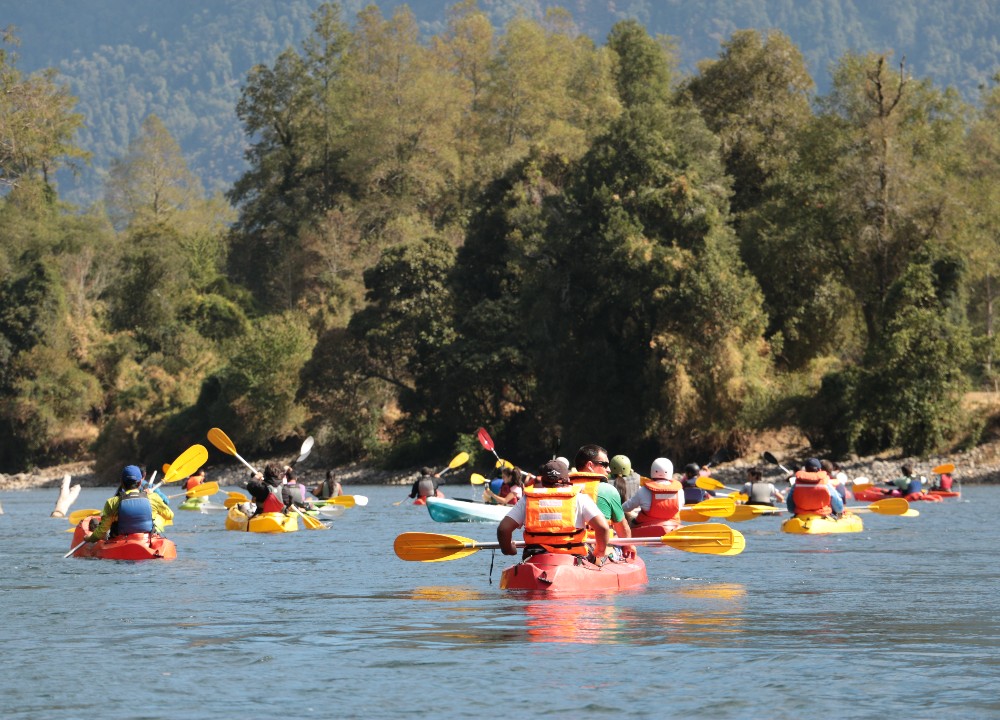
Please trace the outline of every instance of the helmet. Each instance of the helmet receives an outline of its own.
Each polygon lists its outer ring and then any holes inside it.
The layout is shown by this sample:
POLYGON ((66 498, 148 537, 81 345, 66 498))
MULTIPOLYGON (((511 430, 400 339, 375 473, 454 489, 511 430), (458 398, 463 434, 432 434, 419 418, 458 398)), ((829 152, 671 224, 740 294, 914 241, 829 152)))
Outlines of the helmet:
POLYGON ((671 480, 673 476, 673 466, 671 461, 666 458, 658 458, 653 461, 651 468, 651 479, 662 479, 671 480))
POLYGON ((685 466, 685 474, 692 477, 699 474, 701 470, 701 466, 696 463, 690 463, 685 466))
POLYGON ((610 472, 612 476, 628 476, 632 471, 630 459, 626 456, 622 455, 616 455, 610 459, 610 472))

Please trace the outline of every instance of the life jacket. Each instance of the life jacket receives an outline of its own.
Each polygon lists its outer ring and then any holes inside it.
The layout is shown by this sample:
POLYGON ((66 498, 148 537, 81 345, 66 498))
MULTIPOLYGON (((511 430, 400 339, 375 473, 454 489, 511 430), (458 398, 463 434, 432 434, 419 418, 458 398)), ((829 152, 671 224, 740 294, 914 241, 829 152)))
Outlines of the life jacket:
POLYGON ((423 498, 436 496, 436 488, 433 479, 426 477, 419 480, 417 485, 418 497, 423 498))
POLYGON ((772 487, 771 483, 760 482, 750 482, 750 491, 748 494, 747 504, 772 506, 772 487))
POLYGON ((640 477, 637 473, 633 472, 626 476, 616 476, 613 480, 613 484, 620 496, 623 503, 633 496, 640 489, 640 477))
POLYGON ((591 498, 596 504, 598 497, 598 490, 600 482, 604 480, 604 476, 597 473, 575 472, 570 475, 573 486, 580 488, 580 492, 582 492, 591 498))
POLYGON ((672 519, 677 515, 681 508, 680 494, 683 489, 681 483, 673 480, 650 480, 644 485, 652 495, 649 511, 641 509, 636 519, 637 525, 652 524, 672 519))
POLYGON ((828 473, 822 470, 815 472, 801 470, 795 473, 794 498, 795 515, 810 514, 826 516, 832 513, 830 501, 832 489, 829 484, 830 479, 828 473))
POLYGON ((186 481, 184 485, 184 490, 189 491, 198 485, 202 484, 204 481, 204 475, 200 476, 195 476, 189 477, 186 481))
POLYGON ((581 487, 569 486, 551 488, 534 488, 525 490, 525 502, 526 512, 523 533, 525 543, 529 545, 543 545, 552 552, 579 555, 586 555, 586 548, 584 544, 586 530, 576 527, 577 503, 576 497, 581 491, 581 487))
POLYGON ((275 512, 283 512, 285 509, 285 505, 282 499, 273 491, 269 491, 267 496, 262 503, 258 504, 258 506, 256 514, 275 512))
POLYGON ((948 491, 952 491, 953 479, 949 473, 940 475, 939 487, 941 490, 948 491))
POLYGON ((305 498, 306 488, 300 483, 297 482, 293 483, 287 483, 282 486, 282 500, 285 506, 290 506, 294 504, 306 504, 306 496, 305 498))
POLYGON ((685 505, 693 505, 703 501, 711 496, 706 491, 701 488, 697 487, 696 482, 697 478, 685 478, 682 482, 685 498, 685 505))
POLYGON ((154 527, 151 503, 147 495, 136 490, 128 490, 121 498, 119 503, 116 534, 123 535, 152 532, 154 527))
POLYGON ((907 487, 904 491, 901 487, 901 493, 905 496, 922 493, 922 484, 920 478, 917 476, 911 476, 907 487))

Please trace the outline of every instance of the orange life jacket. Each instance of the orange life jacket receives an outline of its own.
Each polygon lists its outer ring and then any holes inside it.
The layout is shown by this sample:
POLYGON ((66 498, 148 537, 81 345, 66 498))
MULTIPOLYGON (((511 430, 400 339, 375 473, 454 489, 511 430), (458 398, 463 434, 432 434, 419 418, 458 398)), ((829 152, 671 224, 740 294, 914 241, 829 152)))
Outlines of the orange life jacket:
POLYGON ((580 490, 578 486, 525 489, 526 512, 523 532, 525 544, 543 545, 552 552, 586 555, 586 548, 584 544, 586 530, 576 527, 577 504, 576 497, 580 490))
POLYGON ((204 475, 197 476, 192 476, 187 479, 183 488, 187 491, 189 491, 198 485, 202 484, 204 481, 204 475))
POLYGON ((596 473, 590 473, 579 471, 574 471, 570 473, 570 478, 574 486, 580 488, 582 492, 591 498, 596 504, 598 496, 598 488, 601 481, 604 480, 604 476, 596 473))
POLYGON ((637 525, 652 524, 675 518, 681 508, 681 494, 683 490, 681 483, 673 480, 648 480, 644 486, 652 493, 652 498, 649 511, 641 509, 636 519, 637 525))
POLYGON ((796 514, 814 514, 826 516, 832 514, 832 508, 830 502, 831 493, 830 478, 826 471, 809 472, 802 470, 795 473, 796 481, 794 487, 794 505, 796 514))

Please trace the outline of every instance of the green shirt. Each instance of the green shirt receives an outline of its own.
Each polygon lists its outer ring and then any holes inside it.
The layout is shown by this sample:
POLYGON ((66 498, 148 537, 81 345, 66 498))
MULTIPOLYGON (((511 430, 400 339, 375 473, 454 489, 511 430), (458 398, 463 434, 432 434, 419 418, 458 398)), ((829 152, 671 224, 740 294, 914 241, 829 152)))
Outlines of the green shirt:
POLYGON ((598 482, 597 500, 596 503, 603 515, 613 523, 621 522, 625 516, 620 495, 618 491, 614 486, 607 482, 598 482))

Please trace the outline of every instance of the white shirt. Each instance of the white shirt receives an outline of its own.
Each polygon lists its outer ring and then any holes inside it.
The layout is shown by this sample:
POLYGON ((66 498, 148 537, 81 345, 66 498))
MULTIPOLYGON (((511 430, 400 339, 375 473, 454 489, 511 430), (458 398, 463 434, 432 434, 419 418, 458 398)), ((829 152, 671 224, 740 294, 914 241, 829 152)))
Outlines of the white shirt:
MULTIPOLYGON (((639 508, 646 512, 650 509, 653 497, 652 493, 646 486, 642 486, 636 493, 623 504, 623 510, 626 512, 639 508)), ((683 490, 678 491, 679 499, 679 508, 683 508, 685 504, 683 490)))
MULTIPOLYGON (((602 515, 595 502, 588 496, 581 493, 576 496, 576 513, 575 526, 580 529, 585 528, 588 522, 594 518, 602 515)), ((523 527, 526 517, 526 497, 523 495, 505 516, 512 519, 517 523, 518 527, 523 527)))

